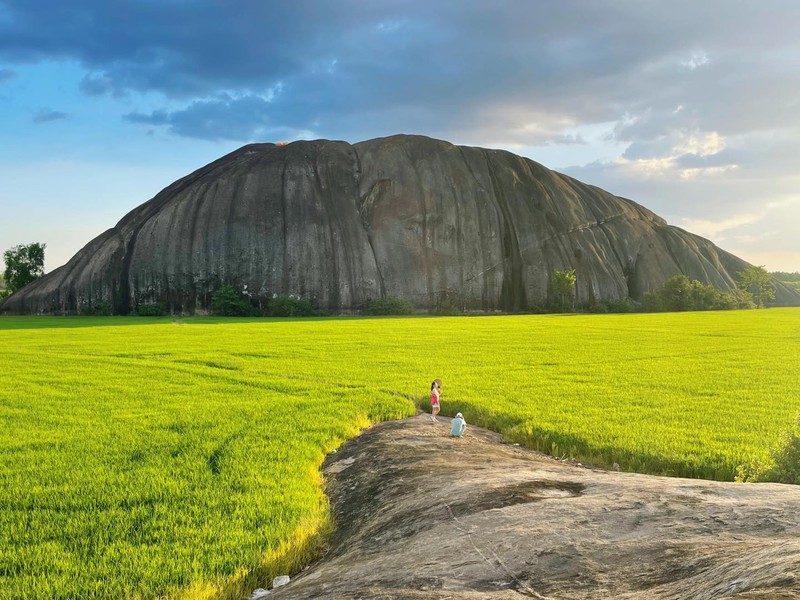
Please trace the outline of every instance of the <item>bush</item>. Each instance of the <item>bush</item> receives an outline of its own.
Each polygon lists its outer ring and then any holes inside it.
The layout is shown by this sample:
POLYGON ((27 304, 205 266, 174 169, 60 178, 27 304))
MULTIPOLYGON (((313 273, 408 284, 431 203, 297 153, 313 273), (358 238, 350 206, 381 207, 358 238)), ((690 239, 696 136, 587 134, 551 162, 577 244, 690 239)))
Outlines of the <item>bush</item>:
POLYGON ((605 307, 607 312, 612 313, 629 313, 633 311, 633 306, 629 298, 624 298, 617 300, 608 300, 603 303, 605 307))
POLYGON ((740 466, 737 470, 736 480, 743 482, 771 482, 793 484, 800 484, 800 413, 798 413, 789 429, 782 433, 777 444, 771 450, 767 459, 756 459, 749 464, 740 466))
POLYGON ((413 314, 414 308, 412 304, 408 300, 392 295, 388 295, 380 299, 376 300, 370 302, 367 308, 367 313, 371 315, 406 315, 413 314))
POLYGON ((750 292, 736 288, 726 295, 730 298, 730 301, 734 308, 745 309, 751 309, 756 308, 752 295, 750 292))
POLYGON ((80 316, 110 316, 112 312, 111 305, 106 302, 100 302, 95 304, 85 305, 80 308, 80 316))
POLYGON ((268 307, 268 315, 275 317, 301 317, 314 316, 317 314, 311 303, 307 300, 290 296, 276 296, 270 300, 268 307))
POLYGON ((662 312, 667 310, 658 291, 651 291, 644 294, 642 301, 642 309, 646 312, 662 312))
POLYGON ((596 301, 585 305, 585 310, 589 313, 600 314, 604 314, 608 312, 608 307, 606 302, 596 302, 596 301))
POLYGON ((751 294, 745 290, 735 289, 730 292, 723 292, 709 285, 705 285, 695 279, 691 281, 684 275, 677 275, 666 281, 661 288, 644 294, 642 305, 644 311, 651 312, 676 311, 727 310, 737 308, 750 308, 754 307, 751 294))
POLYGON ((249 300, 231 285, 225 285, 214 291, 212 295, 212 311, 214 315, 221 316, 248 316, 253 313, 249 300))
POLYGON ((160 316, 164 316, 165 314, 164 306, 160 303, 150 303, 148 304, 140 304, 137 308, 137 314, 140 316, 155 317, 160 316))

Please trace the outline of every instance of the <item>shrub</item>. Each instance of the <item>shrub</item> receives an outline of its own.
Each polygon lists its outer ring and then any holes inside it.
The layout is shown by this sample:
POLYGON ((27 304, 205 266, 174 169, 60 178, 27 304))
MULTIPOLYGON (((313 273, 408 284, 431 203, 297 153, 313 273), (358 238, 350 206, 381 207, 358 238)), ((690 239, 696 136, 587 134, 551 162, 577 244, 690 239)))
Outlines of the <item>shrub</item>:
POLYGON ((388 295, 380 299, 376 300, 370 302, 367 308, 367 313, 371 315, 406 315, 413 314, 414 308, 412 304, 408 300, 392 295, 388 295))
POLYGON ((147 304, 140 304, 137 308, 137 314, 140 316, 146 316, 151 317, 164 316, 165 312, 163 304, 159 303, 149 303, 147 304))
POLYGON ((645 292, 642 301, 642 309, 646 312, 663 312, 666 310, 660 294, 656 291, 645 292))
POLYGON ((727 294, 730 298, 734 308, 745 309, 752 309, 756 307, 751 292, 737 288, 727 294))
POLYGON ((276 296, 270 300, 268 307, 268 315, 275 317, 298 317, 315 316, 316 312, 311 303, 307 300, 291 296, 276 296))
POLYGON ((104 302, 100 302, 93 304, 85 305, 80 308, 80 316, 110 316, 112 312, 110 303, 104 302))
POLYGON ((604 314, 608 312, 608 306, 606 302, 598 302, 597 301, 586 304, 584 308, 585 308, 586 312, 598 314, 604 314))
POLYGON ((225 285, 214 291, 212 295, 212 311, 214 315, 221 316, 247 316, 252 314, 252 309, 249 300, 245 297, 232 285, 225 285))
POLYGON ((642 304, 643 310, 650 312, 699 310, 725 310, 737 308, 753 308, 752 295, 745 290, 735 289, 730 292, 723 292, 709 285, 705 285, 695 279, 691 281, 684 275, 676 275, 665 282, 661 288, 644 294, 642 304))
POLYGON ((562 271, 560 270, 554 270, 550 282, 551 287, 555 295, 559 298, 562 312, 566 310, 567 303, 567 299, 569 299, 570 308, 574 302, 573 296, 576 283, 576 269, 562 271))
POLYGON ((749 464, 740 466, 737 470, 736 480, 744 482, 771 482, 793 484, 800 484, 800 413, 798 413, 789 429, 782 433, 777 443, 771 450, 767 459, 756 459, 749 464))
POLYGON ((629 298, 624 298, 616 300, 608 300, 603 303, 605 307, 607 312, 612 313, 629 313, 633 311, 633 306, 629 298))

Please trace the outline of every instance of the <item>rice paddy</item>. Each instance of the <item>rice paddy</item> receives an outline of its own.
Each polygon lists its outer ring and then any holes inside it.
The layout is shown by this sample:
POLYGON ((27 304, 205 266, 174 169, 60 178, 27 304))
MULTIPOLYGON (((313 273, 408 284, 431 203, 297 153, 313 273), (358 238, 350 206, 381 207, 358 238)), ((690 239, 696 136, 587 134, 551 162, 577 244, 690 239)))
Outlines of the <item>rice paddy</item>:
POLYGON ((731 480, 738 465, 764 454, 800 408, 800 309, 774 309, 712 313, 460 317, 283 319, 1 318, 0 326, 0 599, 77 598, 236 597, 303 563, 316 552, 331 522, 319 470, 325 455, 372 422, 409 416, 426 403, 431 378, 443 379, 442 414, 464 413, 468 423, 491 427, 513 441, 560 456, 642 472, 731 480))

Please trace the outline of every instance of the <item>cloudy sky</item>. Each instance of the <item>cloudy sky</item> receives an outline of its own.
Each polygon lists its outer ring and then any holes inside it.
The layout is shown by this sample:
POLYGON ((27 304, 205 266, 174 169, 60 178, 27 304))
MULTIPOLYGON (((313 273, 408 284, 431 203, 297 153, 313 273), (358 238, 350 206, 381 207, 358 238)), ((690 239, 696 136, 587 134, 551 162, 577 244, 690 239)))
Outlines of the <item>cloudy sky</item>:
POLYGON ((643 204, 676 225, 709 238, 723 248, 770 270, 800 271, 800 1, 507 0, 336 0, 331 2, 239 0, 0 0, 0 251, 21 243, 46 242, 48 271, 64 263, 87 242, 177 178, 248 142, 325 138, 355 141, 398 133, 418 133, 463 144, 506 149, 643 204))

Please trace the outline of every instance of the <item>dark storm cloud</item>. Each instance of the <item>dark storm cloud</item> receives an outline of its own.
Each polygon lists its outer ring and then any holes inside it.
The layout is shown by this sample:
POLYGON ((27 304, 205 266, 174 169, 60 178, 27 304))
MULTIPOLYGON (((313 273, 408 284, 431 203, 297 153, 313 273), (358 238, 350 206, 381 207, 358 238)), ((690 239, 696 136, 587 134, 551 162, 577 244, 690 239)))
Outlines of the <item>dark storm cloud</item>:
POLYGON ((613 134, 619 141, 657 144, 676 132, 702 130, 731 135, 778 126, 798 116, 797 24, 800 20, 800 5, 788 0, 758 3, 621 1, 615 2, 552 2, 455 0, 450 2, 341 0, 336 2, 240 0, 232 1, 78 0, 64 4, 48 0, 0 0, 0 57, 9 63, 59 59, 77 60, 89 71, 80 86, 86 94, 119 96, 135 92, 164 94, 163 108, 148 114, 136 110, 126 119, 169 128, 175 135, 246 141, 279 129, 354 140, 399 131, 422 132, 455 140, 527 145, 582 142, 579 135, 564 130, 591 123, 618 122, 613 134))
POLYGON ((47 109, 43 109, 36 114, 33 118, 33 122, 36 124, 42 124, 65 119, 69 118, 68 114, 63 112, 47 109))

